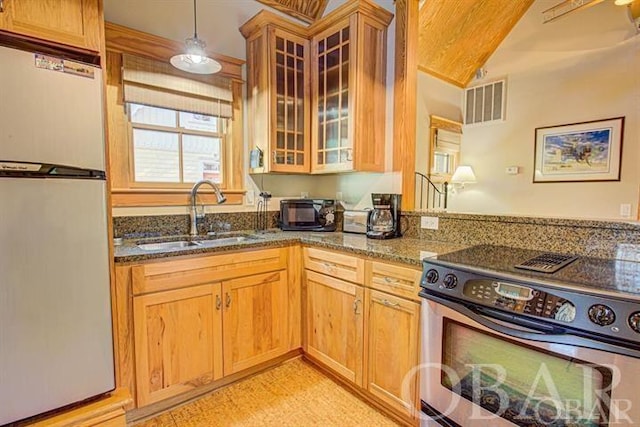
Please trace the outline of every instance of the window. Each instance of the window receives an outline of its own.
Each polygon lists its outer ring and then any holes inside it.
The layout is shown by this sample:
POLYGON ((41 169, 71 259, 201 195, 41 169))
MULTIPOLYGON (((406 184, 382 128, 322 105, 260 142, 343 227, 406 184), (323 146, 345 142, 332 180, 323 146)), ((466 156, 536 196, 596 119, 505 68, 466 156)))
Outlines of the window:
POLYGON ((226 120, 216 117, 130 103, 128 104, 129 118, 132 127, 131 140, 132 138, 133 172, 134 182, 139 184, 150 183, 171 183, 175 184, 186 183, 191 184, 202 179, 209 179, 224 186, 223 171, 226 120))
MULTIPOLYGON (((129 29, 107 25, 107 46, 115 41, 117 49, 106 48, 105 68, 110 188, 112 207, 188 206, 190 202, 190 190, 194 182, 204 178, 214 180, 224 191, 228 205, 242 203, 244 191, 244 157, 241 65, 245 62, 229 57, 220 58, 223 68, 222 72, 214 75, 201 75, 185 73, 170 66, 169 58, 180 51, 169 48, 174 45, 171 41, 129 29)), ((199 195, 199 202, 206 204, 216 204, 216 196, 206 187, 199 195)))

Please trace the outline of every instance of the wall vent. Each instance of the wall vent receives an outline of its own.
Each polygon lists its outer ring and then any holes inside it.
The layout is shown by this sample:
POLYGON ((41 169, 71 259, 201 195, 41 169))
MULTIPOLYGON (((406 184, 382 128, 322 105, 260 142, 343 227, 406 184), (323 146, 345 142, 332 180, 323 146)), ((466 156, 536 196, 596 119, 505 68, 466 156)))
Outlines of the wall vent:
POLYGON ((499 80, 490 83, 465 89, 465 100, 464 104, 465 108, 464 120, 464 125, 473 125, 490 123, 500 121, 504 121, 506 100, 506 80, 499 80))

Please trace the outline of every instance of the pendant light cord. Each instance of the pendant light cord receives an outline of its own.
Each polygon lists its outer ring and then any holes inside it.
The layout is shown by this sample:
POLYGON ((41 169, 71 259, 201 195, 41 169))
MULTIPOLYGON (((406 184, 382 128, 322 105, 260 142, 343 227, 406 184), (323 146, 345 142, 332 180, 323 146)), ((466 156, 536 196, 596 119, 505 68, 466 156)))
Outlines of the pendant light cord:
POLYGON ((194 0, 194 38, 198 39, 197 38, 197 0, 194 0))

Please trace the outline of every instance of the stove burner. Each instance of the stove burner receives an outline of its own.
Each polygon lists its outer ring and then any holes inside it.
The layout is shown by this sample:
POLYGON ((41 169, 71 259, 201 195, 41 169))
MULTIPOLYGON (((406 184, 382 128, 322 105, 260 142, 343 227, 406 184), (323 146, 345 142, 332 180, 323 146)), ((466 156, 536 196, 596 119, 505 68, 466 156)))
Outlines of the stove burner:
POLYGON ((577 256, 552 253, 544 253, 514 266, 515 268, 547 273, 554 273, 577 259, 577 256))

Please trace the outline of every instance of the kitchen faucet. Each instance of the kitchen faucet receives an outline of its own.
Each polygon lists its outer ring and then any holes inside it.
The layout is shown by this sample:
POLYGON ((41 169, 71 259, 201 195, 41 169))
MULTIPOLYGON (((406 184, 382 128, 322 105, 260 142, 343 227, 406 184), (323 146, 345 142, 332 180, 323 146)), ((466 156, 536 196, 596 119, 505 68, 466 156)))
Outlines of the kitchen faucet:
POLYGON ((191 225, 190 230, 190 236, 197 236, 197 219, 196 202, 196 198, 197 192, 201 185, 206 184, 210 185, 213 189, 216 195, 218 205, 226 202, 226 198, 219 188, 215 183, 210 180, 203 179, 195 183, 191 190, 190 222, 191 225))

